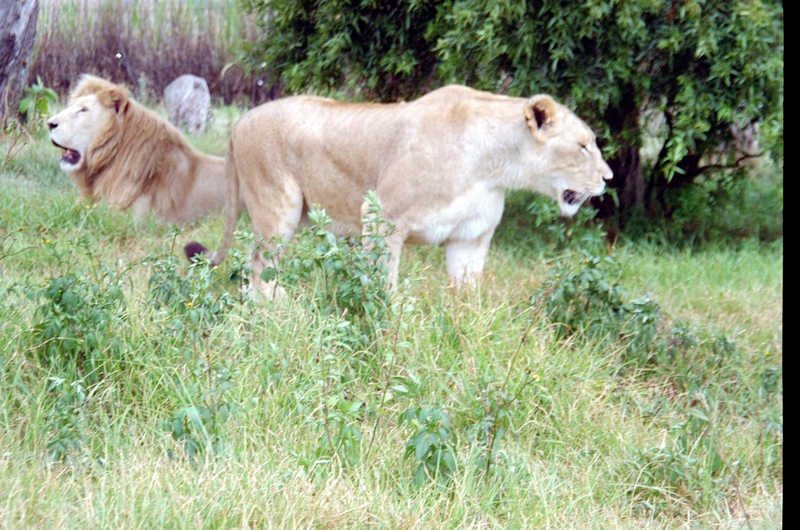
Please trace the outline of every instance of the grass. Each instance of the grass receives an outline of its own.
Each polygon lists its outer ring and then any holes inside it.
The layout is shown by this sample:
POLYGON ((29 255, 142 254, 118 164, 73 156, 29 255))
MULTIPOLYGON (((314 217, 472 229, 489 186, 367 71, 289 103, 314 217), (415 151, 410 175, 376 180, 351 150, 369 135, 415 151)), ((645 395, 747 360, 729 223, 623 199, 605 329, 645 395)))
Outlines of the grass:
MULTIPOLYGON (((588 338, 578 330, 569 334, 531 299, 553 278, 565 285, 565 270, 585 271, 584 251, 607 258, 607 247, 589 233, 583 245, 576 225, 570 241, 543 226, 534 230, 523 212, 512 211, 501 224, 487 262, 487 275, 475 291, 448 291, 441 248, 405 248, 400 273, 402 283, 383 322, 387 330, 366 349, 348 348, 345 319, 311 310, 312 289, 300 287, 288 300, 263 304, 241 300, 234 275, 247 249, 238 241, 235 255, 216 271, 183 265, 179 246, 193 238, 216 246, 222 231, 222 219, 210 219, 180 231, 148 221, 136 223, 125 213, 81 202, 68 177, 58 170, 59 153, 39 130, 0 175, 0 353, 0 527, 5 528, 606 528, 778 528, 783 516, 782 307, 783 242, 676 247, 620 238, 612 251, 617 268, 601 269, 602 276, 625 301, 647 296, 659 305, 658 330, 637 358, 616 334, 588 338), (100 346, 74 352, 60 339, 44 340, 36 325, 46 321, 46 282, 72 274, 85 294, 100 288, 85 308, 68 313, 83 342, 93 332, 100 346), (424 426, 398 421, 402 413, 424 406, 446 414, 450 425, 438 424, 450 437, 455 469, 417 482, 414 437, 424 426), (194 441, 218 443, 191 457, 166 423, 204 405, 214 412, 207 421, 182 423, 194 441), (160 266, 167 285, 185 294, 166 304, 155 303, 149 281, 160 266), (117 284, 125 302, 94 321, 92 312, 117 284), (97 374, 85 368, 92 355, 105 364, 97 374), (487 434, 495 433, 487 470, 487 434), (224 420, 217 413, 225 407, 236 413, 224 420)), ((204 151, 223 155, 228 128, 238 114, 234 108, 218 108, 210 132, 190 139, 204 151)))
POLYGON ((31 85, 39 77, 45 86, 52 87, 64 101, 73 84, 82 73, 89 73, 132 87, 137 98, 144 102, 160 99, 166 86, 181 74, 193 74, 206 79, 213 100, 228 104, 239 101, 257 104, 271 98, 268 73, 244 62, 242 48, 257 37, 252 17, 241 11, 236 2, 228 0, 181 1, 175 0, 134 0, 123 2, 108 0, 44 0, 40 3, 34 59, 29 72, 31 85))

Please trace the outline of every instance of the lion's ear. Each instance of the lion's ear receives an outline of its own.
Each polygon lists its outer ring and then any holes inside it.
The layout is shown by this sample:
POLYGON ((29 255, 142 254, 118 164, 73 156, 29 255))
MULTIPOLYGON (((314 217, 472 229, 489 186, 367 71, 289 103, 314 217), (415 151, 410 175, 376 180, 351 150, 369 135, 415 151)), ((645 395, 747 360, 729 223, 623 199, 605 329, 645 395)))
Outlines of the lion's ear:
POLYGON ((529 128, 535 133, 541 131, 543 134, 556 118, 557 108, 556 102, 550 97, 546 95, 539 95, 531 98, 525 105, 525 115, 529 128))
POLYGON ((117 115, 125 112, 129 103, 127 88, 117 86, 97 94, 98 100, 105 106, 114 110, 117 115))

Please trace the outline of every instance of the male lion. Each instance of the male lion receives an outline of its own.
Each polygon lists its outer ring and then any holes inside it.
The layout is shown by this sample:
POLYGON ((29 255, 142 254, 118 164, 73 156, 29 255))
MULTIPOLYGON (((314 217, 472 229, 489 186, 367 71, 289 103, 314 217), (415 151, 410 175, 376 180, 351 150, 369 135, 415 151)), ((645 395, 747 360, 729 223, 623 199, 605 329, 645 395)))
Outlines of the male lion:
POLYGON ((131 209, 136 218, 153 211, 160 221, 183 224, 194 221, 208 214, 221 211, 225 204, 224 158, 204 155, 197 151, 176 128, 129 97, 127 89, 96 77, 84 75, 71 95, 68 108, 48 119, 51 143, 64 150, 60 168, 71 174, 83 195, 93 200, 103 199, 123 210, 131 209))
MULTIPOLYGON (((456 287, 481 274, 493 233, 500 221, 506 189, 529 189, 556 199, 563 215, 572 216, 588 197, 600 194, 613 174, 598 149, 593 132, 580 118, 545 94, 526 99, 496 95, 460 86, 445 86, 409 103, 385 104, 343 103, 311 96, 296 96, 270 102, 249 111, 234 126, 226 156, 227 202, 225 231, 219 252, 213 254, 195 241, 186 246, 187 256, 202 252, 210 256, 213 266, 221 262, 230 247, 238 215, 236 199, 241 191, 256 234, 268 242, 274 236, 291 239, 309 206, 320 205, 335 222, 336 231, 360 231, 366 191, 374 190, 383 205, 383 215, 396 229, 385 238, 390 252, 389 283, 396 286, 402 244, 444 244, 447 270, 456 287)), ((259 280, 262 270, 275 264, 256 249, 252 257, 252 282, 269 299, 276 286, 259 280)))

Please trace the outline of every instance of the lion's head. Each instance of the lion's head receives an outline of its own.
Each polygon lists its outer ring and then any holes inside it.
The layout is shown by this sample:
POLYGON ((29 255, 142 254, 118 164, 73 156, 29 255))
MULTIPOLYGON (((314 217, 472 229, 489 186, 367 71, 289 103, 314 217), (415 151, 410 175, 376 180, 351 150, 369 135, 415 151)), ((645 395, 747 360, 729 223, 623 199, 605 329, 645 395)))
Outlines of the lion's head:
POLYGON ((175 127, 131 98, 126 88, 93 76, 84 75, 70 96, 68 107, 48 120, 51 142, 63 151, 60 167, 70 173, 83 195, 95 200, 102 198, 120 209, 131 208, 137 216, 153 211, 160 220, 185 223, 224 208, 224 162, 222 158, 208 156, 198 152, 175 127))
POLYGON ((85 76, 75 91, 72 93, 68 107, 48 120, 51 142, 63 150, 60 168, 69 173, 97 165, 91 158, 97 151, 97 139, 108 140, 116 124, 111 120, 116 120, 126 112, 128 103, 128 91, 124 87, 115 85, 101 79, 85 76))
POLYGON ((603 192, 606 182, 612 178, 612 172, 597 145, 595 135, 585 123, 566 107, 556 102, 546 94, 531 97, 525 105, 525 117, 532 134, 532 140, 545 147, 534 150, 538 156, 543 156, 546 160, 538 162, 548 169, 549 178, 535 182, 538 191, 551 197, 557 201, 563 216, 573 216, 584 201, 603 192))

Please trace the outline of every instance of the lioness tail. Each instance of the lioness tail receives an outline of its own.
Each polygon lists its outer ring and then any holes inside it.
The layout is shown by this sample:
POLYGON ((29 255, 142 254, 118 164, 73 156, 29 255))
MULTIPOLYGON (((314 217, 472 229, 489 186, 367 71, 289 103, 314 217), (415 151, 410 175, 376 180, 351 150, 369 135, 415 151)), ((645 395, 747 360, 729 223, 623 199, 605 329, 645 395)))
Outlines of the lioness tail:
POLYGON ((211 266, 217 266, 224 260, 231 246, 239 216, 239 207, 240 203, 238 174, 235 163, 233 149, 233 132, 228 145, 225 162, 226 195, 225 218, 225 225, 223 238, 218 251, 214 253, 199 242, 193 241, 184 246, 184 252, 189 260, 201 254, 205 255, 209 259, 211 266))

